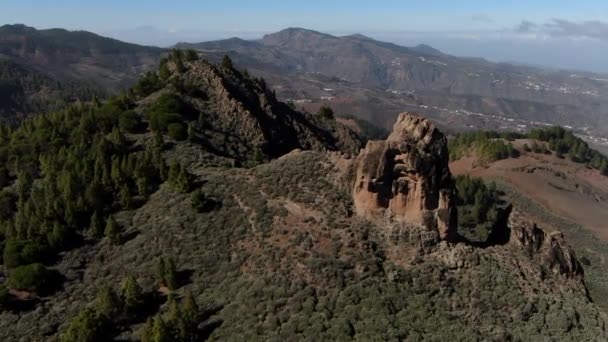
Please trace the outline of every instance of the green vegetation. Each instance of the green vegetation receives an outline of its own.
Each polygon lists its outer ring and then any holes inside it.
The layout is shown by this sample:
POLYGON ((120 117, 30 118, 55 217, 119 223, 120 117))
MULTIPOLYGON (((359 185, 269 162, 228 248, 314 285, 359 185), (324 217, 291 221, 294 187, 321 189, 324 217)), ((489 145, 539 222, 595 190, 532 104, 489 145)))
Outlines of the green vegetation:
POLYGON ((124 302, 124 309, 127 314, 132 315, 136 315, 140 312, 144 305, 144 300, 143 291, 133 276, 129 275, 124 281, 122 287, 122 299, 124 302))
POLYGON ((458 160, 472 153, 476 155, 480 163, 487 163, 498 160, 509 158, 515 158, 519 156, 518 150, 514 149, 511 143, 505 141, 513 138, 513 135, 501 135, 495 132, 476 131, 474 132, 459 133, 449 141, 448 147, 450 155, 450 160, 458 160))
POLYGON ((388 138, 389 132, 385 129, 374 125, 368 121, 360 118, 353 115, 342 115, 339 117, 349 120, 353 120, 356 124, 359 129, 358 134, 364 144, 370 140, 382 140, 388 138))
POLYGON ((141 288, 133 276, 128 276, 123 282, 122 290, 120 297, 112 287, 103 287, 98 293, 93 306, 84 308, 70 323, 67 330, 61 336, 61 342, 104 341, 111 340, 115 333, 120 330, 121 325, 136 322, 139 316, 143 311, 144 296, 141 288))
POLYGON ((106 222, 106 226, 104 232, 105 237, 107 238, 109 242, 113 244, 117 244, 120 243, 120 228, 113 216, 110 216, 106 222))
POLYGON ((183 123, 179 122, 173 122, 175 123, 170 123, 167 127, 167 133, 169 136, 175 140, 180 141, 186 140, 188 138, 188 134, 186 126, 183 123))
POLYGON ((105 96, 104 92, 97 88, 80 82, 68 81, 60 82, 42 73, 6 59, 0 59, 0 120, 4 119, 10 123, 16 123, 15 113, 23 113, 32 114, 40 112, 47 112, 61 109, 76 101, 90 101, 97 97, 105 96))
POLYGON ((235 68, 231 59, 228 55, 224 55, 224 56, 221 63, 221 67, 227 70, 232 70, 235 68))
POLYGON ((41 263, 35 263, 25 266, 20 266, 15 268, 11 271, 8 286, 13 289, 34 292, 45 291, 45 286, 49 286, 51 274, 41 263))
POLYGON ((157 270, 157 275, 159 282, 161 286, 165 286, 171 290, 175 290, 179 287, 178 278, 178 273, 176 268, 175 263, 173 258, 166 258, 160 257, 158 261, 157 270))
MULTIPOLYGON (((574 162, 586 164, 591 167, 600 170, 601 173, 608 176, 608 158, 597 151, 590 148, 588 144, 580 138, 576 137, 574 133, 561 127, 557 126, 552 128, 542 129, 536 129, 529 132, 528 138, 534 139, 548 143, 549 149, 555 152, 555 155, 561 158, 567 156, 574 162)), ((532 150, 535 150, 533 146, 532 150)))
POLYGON ((323 106, 318 110, 317 114, 319 117, 330 120, 333 119, 334 119, 334 112, 332 108, 327 106, 323 106))
MULTIPOLYGON (((45 279, 45 268, 40 264, 54 259, 59 253, 80 245, 87 239, 97 240, 106 237, 111 244, 121 243, 122 228, 113 215, 119 211, 137 208, 146 202, 149 195, 167 178, 179 191, 188 192, 192 186, 193 179, 183 166, 176 164, 169 170, 162 156, 164 145, 163 132, 169 132, 174 139, 186 139, 186 126, 184 122, 189 110, 175 91, 163 92, 149 108, 148 119, 145 123, 137 109, 136 100, 166 86, 156 73, 149 73, 129 92, 111 98, 103 103, 96 101, 67 108, 63 110, 30 118, 13 128, 0 125, 0 227, 0 249, 3 264, 9 269, 9 286, 35 291, 39 289, 45 279), (125 133, 140 133, 147 128, 157 131, 154 141, 139 141, 137 146, 125 133)), ((198 57, 190 53, 180 54, 185 61, 198 57)), ((178 54, 173 53, 169 59, 172 64, 178 54)))
POLYGON ((181 192, 186 193, 190 192, 193 186, 193 176, 186 170, 185 166, 180 163, 174 160, 169 169, 168 182, 181 192))
POLYGON ((141 341, 159 342, 164 341, 174 341, 178 342, 199 341, 201 337, 198 327, 201 317, 199 309, 190 292, 186 292, 184 299, 179 303, 173 298, 169 300, 170 313, 163 318, 162 314, 157 314, 153 319, 149 319, 140 333, 141 341))
POLYGON ((533 140, 531 144, 523 144, 523 151, 544 154, 550 154, 552 150, 558 158, 567 157, 575 162, 585 164, 590 167, 598 170, 603 174, 608 176, 608 157, 593 149, 584 141, 572 132, 559 126, 543 129, 534 129, 525 135, 511 132, 502 133, 479 131, 474 132, 460 133, 449 141, 450 160, 457 160, 475 151, 481 164, 511 157, 517 157, 519 153, 513 148, 512 144, 504 141, 527 138, 533 140))
POLYGON ((458 220, 459 226, 459 233, 465 238, 470 241, 477 242, 488 242, 491 237, 492 233, 496 234, 498 229, 505 229, 504 221, 505 203, 501 199, 501 193, 496 189, 496 185, 492 182, 487 187, 481 178, 475 178, 468 176, 458 176, 455 180, 455 185, 457 192, 458 220))
POLYGON ((157 131, 166 132, 171 124, 181 124, 181 115, 185 110, 186 105, 180 97, 175 92, 169 92, 161 95, 151 107, 148 113, 148 117, 150 124, 150 128, 157 131))
POLYGON ((111 340, 110 331, 108 325, 107 318, 104 316, 97 313, 91 308, 85 309, 71 321, 67 330, 61 337, 61 342, 101 342, 111 340))

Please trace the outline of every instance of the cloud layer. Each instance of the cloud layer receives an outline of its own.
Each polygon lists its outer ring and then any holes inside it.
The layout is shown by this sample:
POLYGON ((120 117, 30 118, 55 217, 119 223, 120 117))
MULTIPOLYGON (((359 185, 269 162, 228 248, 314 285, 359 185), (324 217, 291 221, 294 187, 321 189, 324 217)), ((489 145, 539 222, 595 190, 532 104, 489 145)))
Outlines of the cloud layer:
POLYGON ((597 20, 593 21, 575 22, 563 19, 553 19, 548 22, 543 24, 538 24, 525 20, 515 27, 514 31, 518 33, 529 34, 531 33, 542 34, 558 38, 589 39, 608 41, 608 23, 602 22, 597 20))

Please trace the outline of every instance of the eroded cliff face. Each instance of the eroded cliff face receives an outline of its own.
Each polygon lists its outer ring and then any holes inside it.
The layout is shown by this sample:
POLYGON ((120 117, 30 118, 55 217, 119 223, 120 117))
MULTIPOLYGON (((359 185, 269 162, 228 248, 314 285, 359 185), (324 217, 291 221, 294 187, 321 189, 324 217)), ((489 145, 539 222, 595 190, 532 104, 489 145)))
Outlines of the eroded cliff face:
POLYGON ((541 265, 543 271, 569 278, 583 280, 583 269, 576 257, 575 252, 567 242, 561 232, 552 232, 548 233, 541 229, 533 222, 525 218, 518 212, 515 211, 510 214, 508 225, 510 230, 510 243, 520 247, 534 260, 541 265))
POLYGON ((358 215, 373 221, 384 219, 393 222, 401 222, 420 226, 431 232, 436 231, 442 240, 450 240, 456 236, 456 212, 450 173, 448 165, 449 161, 446 137, 428 120, 415 113, 401 113, 398 118, 389 137, 384 141, 370 141, 360 153, 355 162, 356 177, 353 192, 355 210, 358 215))

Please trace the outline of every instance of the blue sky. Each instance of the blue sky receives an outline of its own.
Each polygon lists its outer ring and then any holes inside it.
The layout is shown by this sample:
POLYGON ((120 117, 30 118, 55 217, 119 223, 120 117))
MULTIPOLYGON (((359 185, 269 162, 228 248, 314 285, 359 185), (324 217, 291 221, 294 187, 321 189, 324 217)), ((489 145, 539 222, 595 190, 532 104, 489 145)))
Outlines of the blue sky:
POLYGON ((196 42, 238 36, 244 38, 258 38, 264 34, 288 27, 304 27, 334 34, 363 33, 379 39, 407 45, 426 43, 453 54, 484 57, 495 60, 549 65, 555 67, 608 71, 603 56, 608 55, 608 1, 604 0, 519 0, 427 0, 423 1, 313 0, 269 0, 265 1, 243 0, 197 0, 160 1, 156 0, 79 0, 3 0, 0 15, 0 23, 22 23, 39 28, 57 27, 88 30, 132 42, 154 45, 168 46, 180 41, 196 42))
POLYGON ((471 1, 441 0, 412 1, 322 0, 271 0, 265 1, 243 0, 217 0, 213 1, 197 0, 162 1, 156 0, 107 0, 103 1, 49 0, 3 0, 0 23, 22 22, 37 27, 62 27, 105 31, 115 29, 128 29, 143 26, 154 26, 162 29, 214 31, 271 31, 290 26, 302 26, 327 31, 354 30, 369 31, 396 30, 419 31, 446 31, 480 29, 497 29, 515 25, 523 20, 542 21, 557 18, 575 21, 608 19, 608 1, 592 0, 580 1, 540 0, 536 1, 480 0, 471 1))

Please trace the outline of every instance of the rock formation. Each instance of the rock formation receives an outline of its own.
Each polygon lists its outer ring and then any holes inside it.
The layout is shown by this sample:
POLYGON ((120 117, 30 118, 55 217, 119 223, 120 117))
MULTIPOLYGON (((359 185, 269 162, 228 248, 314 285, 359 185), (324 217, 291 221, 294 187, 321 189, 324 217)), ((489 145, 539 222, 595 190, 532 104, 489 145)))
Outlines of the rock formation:
POLYGON ((370 141, 360 153, 355 162, 356 179, 353 192, 355 209, 358 215, 371 220, 387 218, 393 221, 409 223, 422 226, 431 231, 436 230, 440 238, 450 240, 456 235, 456 212, 452 188, 446 137, 428 120, 415 113, 401 113, 398 118, 389 137, 384 141, 370 141))
POLYGON ((231 141, 238 146, 221 152, 225 155, 239 159, 251 154, 256 148, 261 149, 264 154, 272 158, 277 158, 295 149, 326 151, 339 151, 347 153, 354 153, 360 149, 361 143, 355 132, 333 120, 325 120, 309 113, 305 113, 294 110, 284 103, 280 102, 262 79, 250 77, 232 69, 221 68, 205 61, 195 61, 186 63, 187 70, 184 74, 175 73, 174 78, 203 94, 197 98, 187 97, 198 112, 205 113, 205 125, 224 140, 231 141))
POLYGON ((520 214, 514 211, 509 218, 509 226, 511 233, 510 243, 517 245, 526 251, 531 258, 538 260, 540 265, 545 269, 557 275, 562 275, 566 277, 582 279, 583 269, 577 259, 573 249, 567 244, 561 232, 552 232, 548 233, 537 227, 536 224, 526 219, 520 214))

